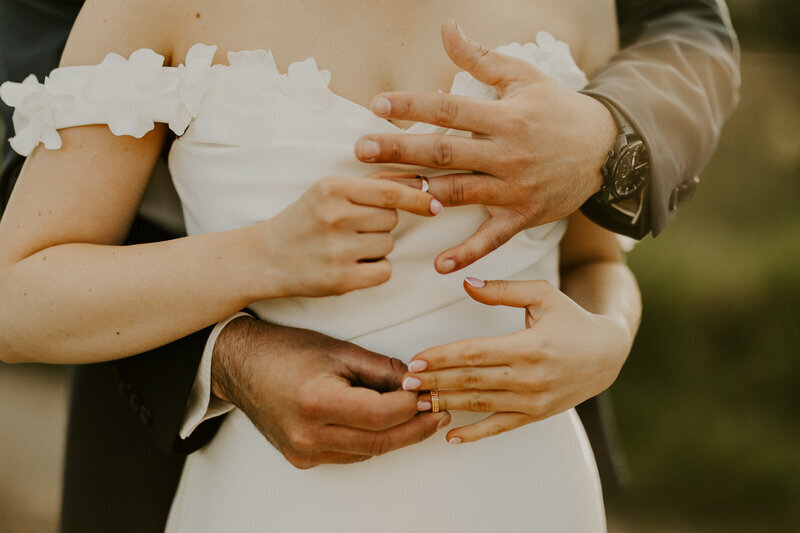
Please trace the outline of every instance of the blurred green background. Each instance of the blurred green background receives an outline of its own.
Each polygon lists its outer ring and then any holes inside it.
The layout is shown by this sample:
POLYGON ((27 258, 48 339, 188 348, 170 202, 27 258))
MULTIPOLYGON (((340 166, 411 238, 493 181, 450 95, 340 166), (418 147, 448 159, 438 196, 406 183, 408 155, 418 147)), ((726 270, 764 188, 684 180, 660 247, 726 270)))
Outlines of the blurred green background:
POLYGON ((663 235, 640 242, 628 258, 641 286, 644 308, 642 325, 632 354, 611 392, 631 478, 630 487, 608 507, 612 525, 623 531, 800 531, 800 30, 800 3, 772 0, 739 0, 728 2, 743 50, 741 104, 727 123, 717 152, 703 174, 694 199, 680 210, 663 235))
MULTIPOLYGON (((648 238, 630 254, 630 263, 641 285, 644 302, 643 322, 633 352, 611 392, 630 475, 630 487, 609 505, 610 532, 779 532, 800 530, 800 30, 800 3, 777 0, 736 0, 729 3, 743 49, 741 104, 726 126, 719 148, 707 169, 694 199, 680 210, 665 232, 656 239, 648 238)), ((55 531, 66 401, 64 368, 0 367, 0 531, 55 531)))

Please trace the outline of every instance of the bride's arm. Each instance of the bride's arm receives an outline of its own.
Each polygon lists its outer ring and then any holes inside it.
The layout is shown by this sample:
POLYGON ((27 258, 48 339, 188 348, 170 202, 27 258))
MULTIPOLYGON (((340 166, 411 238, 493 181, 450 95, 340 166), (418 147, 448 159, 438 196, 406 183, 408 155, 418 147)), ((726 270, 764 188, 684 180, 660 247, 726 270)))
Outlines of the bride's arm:
MULTIPOLYGON (((178 339, 215 322, 258 299, 296 295, 312 296, 338 293, 386 281, 391 270, 386 260, 361 264, 359 258, 383 258, 393 246, 388 232, 396 222, 395 207, 430 216, 432 196, 397 184, 388 189, 382 180, 360 180, 357 188, 346 178, 322 180, 299 200, 271 220, 241 229, 136 246, 119 246, 128 230, 166 136, 162 124, 141 139, 113 136, 105 126, 78 127, 62 131, 63 147, 57 151, 37 149, 25 164, 0 226, 0 359, 7 361, 35 361, 61 363, 86 363, 134 355, 178 339), (358 234, 358 224, 366 221, 373 233, 358 234)), ((162 39, 158 24, 148 27, 148 10, 169 19, 149 2, 88 2, 79 16, 64 53, 62 64, 97 64, 110 49, 124 55, 145 46, 169 56, 170 45, 162 39)))

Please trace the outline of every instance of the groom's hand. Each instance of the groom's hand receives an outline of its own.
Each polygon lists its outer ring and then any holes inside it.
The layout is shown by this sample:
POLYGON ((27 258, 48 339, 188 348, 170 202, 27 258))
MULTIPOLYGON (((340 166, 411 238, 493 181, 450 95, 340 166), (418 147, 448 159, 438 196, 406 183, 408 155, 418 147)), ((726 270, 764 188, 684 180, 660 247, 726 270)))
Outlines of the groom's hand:
POLYGON ((438 272, 445 273, 463 268, 499 247, 521 230, 559 219, 576 211, 602 184, 600 169, 614 143, 616 127, 609 111, 599 101, 564 87, 525 61, 496 53, 465 37, 452 20, 442 26, 442 39, 448 55, 456 65, 497 90, 501 100, 493 101, 445 94, 396 92, 379 94, 372 102, 373 113, 385 118, 418 121, 474 133, 472 139, 449 135, 367 135, 356 142, 355 153, 361 161, 374 163, 395 162, 437 168, 476 171, 430 178, 430 192, 446 206, 483 204, 491 217, 465 242, 440 254, 434 262, 438 272))
POLYGON ((355 345, 308 330, 271 325, 249 317, 242 317, 231 322, 223 331, 216 344, 212 361, 212 390, 215 395, 241 408, 263 435, 297 468, 309 468, 326 463, 353 463, 425 440, 450 421, 449 413, 416 414, 417 394, 400 390, 401 379, 407 367, 400 361, 365 350, 355 345))

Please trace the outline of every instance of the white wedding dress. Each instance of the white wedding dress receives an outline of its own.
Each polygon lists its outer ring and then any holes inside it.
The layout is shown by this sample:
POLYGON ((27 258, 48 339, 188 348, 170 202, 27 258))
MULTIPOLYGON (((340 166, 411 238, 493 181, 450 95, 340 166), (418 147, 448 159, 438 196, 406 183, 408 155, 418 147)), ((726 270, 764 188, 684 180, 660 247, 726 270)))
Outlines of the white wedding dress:
MULTIPOLYGON (((366 133, 395 133, 404 131, 328 89, 330 73, 318 70, 313 59, 291 64, 286 75, 278 73, 270 53, 261 50, 229 54, 229 65, 210 66, 215 48, 195 45, 180 68, 161 67, 163 57, 144 49, 126 59, 111 53, 100 66, 57 68, 42 86, 33 77, 20 84, 4 84, 0 96, 16 108, 14 149, 26 155, 41 141, 49 148, 60 147, 59 127, 107 123, 115 134, 144 135, 157 122, 166 122, 180 136, 171 147, 169 166, 184 209, 189 234, 228 230, 272 217, 298 198, 312 183, 327 175, 359 176, 390 168, 363 164, 353 156, 354 141, 366 133)), ((359 464, 322 466, 306 471, 295 469, 272 447, 239 410, 233 410, 210 445, 188 458, 167 528, 168 532, 305 532, 328 531, 398 532, 419 531, 454 532, 521 531, 586 533, 606 530, 598 472, 584 430, 573 410, 480 442, 451 446, 444 441, 445 429, 424 442, 359 464)), ((444 276, 434 272, 433 259, 441 251, 464 240, 487 216, 482 206, 449 208, 433 219, 402 214, 395 234, 392 280, 381 286, 325 299, 296 298, 258 302, 251 307, 262 319, 312 329, 406 361, 425 348, 461 339, 508 334, 523 328, 523 313, 517 309, 481 305, 469 299, 461 287, 462 278, 469 275, 487 279, 545 279, 558 284, 558 246, 567 222, 561 220, 519 234, 498 250, 456 275, 444 276)), ((499 51, 528 60, 572 89, 580 89, 587 80, 572 60, 568 46, 541 32, 535 44, 504 46, 499 51)), ((450 92, 484 98, 497 98, 495 91, 460 72, 450 92)), ((486 414, 454 412, 451 428, 479 419, 486 414)), ((415 124, 407 133, 440 132, 431 125, 415 124)))

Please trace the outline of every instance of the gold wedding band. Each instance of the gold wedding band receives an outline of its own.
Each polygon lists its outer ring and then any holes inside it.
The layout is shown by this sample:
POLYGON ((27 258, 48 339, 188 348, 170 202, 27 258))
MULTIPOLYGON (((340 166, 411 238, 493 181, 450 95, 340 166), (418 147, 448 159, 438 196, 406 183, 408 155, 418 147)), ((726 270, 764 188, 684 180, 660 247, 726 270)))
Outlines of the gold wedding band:
POLYGON ((430 389, 430 393, 432 406, 432 413, 437 413, 440 411, 439 398, 439 394, 437 389, 430 389))
POLYGON ((428 192, 430 188, 430 186, 429 179, 425 176, 421 175, 417 175, 416 178, 421 180, 422 182, 421 188, 422 192, 428 192))

